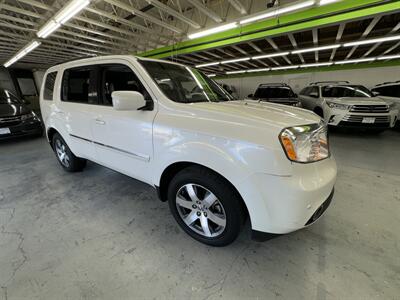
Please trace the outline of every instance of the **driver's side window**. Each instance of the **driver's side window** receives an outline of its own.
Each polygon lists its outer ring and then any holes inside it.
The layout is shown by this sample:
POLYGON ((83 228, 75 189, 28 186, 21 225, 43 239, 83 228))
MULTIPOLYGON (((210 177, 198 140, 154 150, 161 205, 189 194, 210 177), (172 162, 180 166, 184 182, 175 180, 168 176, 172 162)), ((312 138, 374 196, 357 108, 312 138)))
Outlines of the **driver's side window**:
POLYGON ((310 89, 308 96, 309 94, 309 97, 313 98, 317 98, 315 99, 319 98, 319 87, 315 86, 316 87, 312 87, 311 90, 310 89))
POLYGON ((99 103, 108 106, 112 106, 112 92, 117 91, 136 91, 142 94, 146 101, 153 101, 150 95, 134 72, 127 66, 122 64, 108 64, 98 66, 98 87, 99 103))

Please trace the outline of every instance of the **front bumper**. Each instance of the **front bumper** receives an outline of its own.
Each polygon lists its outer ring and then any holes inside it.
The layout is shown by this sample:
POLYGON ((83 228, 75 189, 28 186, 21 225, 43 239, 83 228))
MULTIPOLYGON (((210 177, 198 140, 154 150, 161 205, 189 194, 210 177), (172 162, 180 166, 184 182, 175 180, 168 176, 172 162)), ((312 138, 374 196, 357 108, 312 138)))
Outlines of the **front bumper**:
POLYGON ((381 129, 394 127, 397 120, 398 110, 393 110, 387 113, 360 113, 350 112, 346 110, 330 109, 330 111, 325 113, 327 123, 331 126, 335 126, 357 128, 374 128, 381 129))
POLYGON ((256 173, 251 176, 241 184, 238 188, 246 204, 251 219, 252 230, 276 234, 285 234, 305 227, 310 225, 320 217, 324 211, 319 210, 325 201, 332 198, 332 193, 336 179, 337 170, 335 161, 332 157, 323 161, 307 164, 292 163, 293 171, 290 176, 278 176, 262 173, 256 173), (320 212, 318 216, 315 213, 320 212))
POLYGON ((27 120, 11 126, 6 124, 2 125, 0 128, 8 128, 10 132, 9 134, 0 134, 0 140, 8 139, 16 137, 26 136, 37 135, 41 135, 43 131, 42 123, 39 120, 35 119, 30 119, 32 120, 27 120))

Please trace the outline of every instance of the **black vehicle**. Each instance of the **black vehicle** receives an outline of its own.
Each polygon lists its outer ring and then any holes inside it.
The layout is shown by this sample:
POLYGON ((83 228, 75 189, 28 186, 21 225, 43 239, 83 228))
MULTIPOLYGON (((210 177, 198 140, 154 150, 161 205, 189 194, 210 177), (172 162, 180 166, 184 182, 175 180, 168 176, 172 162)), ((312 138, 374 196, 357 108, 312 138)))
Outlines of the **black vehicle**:
POLYGON ((263 101, 281 104, 299 107, 301 107, 301 103, 297 95, 293 91, 289 85, 282 83, 270 83, 264 84, 259 85, 255 93, 248 96, 248 98, 255 100, 263 101))
POLYGON ((4 89, 0 89, 0 140, 8 138, 17 136, 34 135, 42 135, 43 128, 40 120, 38 117, 28 106, 29 103, 23 101, 9 91, 4 89))

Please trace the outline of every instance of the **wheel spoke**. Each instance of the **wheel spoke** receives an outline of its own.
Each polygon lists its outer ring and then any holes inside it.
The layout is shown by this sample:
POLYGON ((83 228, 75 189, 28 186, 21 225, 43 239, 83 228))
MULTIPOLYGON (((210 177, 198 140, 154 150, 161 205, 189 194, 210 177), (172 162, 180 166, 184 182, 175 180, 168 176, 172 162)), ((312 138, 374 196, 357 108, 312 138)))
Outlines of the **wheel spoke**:
POLYGON ((211 232, 209 226, 207 217, 206 217, 203 215, 202 214, 200 218, 201 226, 205 236, 209 237, 211 236, 211 232))
POLYGON ((198 218, 198 217, 195 211, 191 211, 183 220, 186 224, 186 225, 191 226, 198 218))
POLYGON ((208 215, 207 216, 209 220, 218 225, 224 227, 226 226, 226 219, 225 219, 210 211, 208 211, 208 215))
POLYGON ((213 193, 209 192, 208 193, 204 199, 203 202, 207 208, 209 208, 214 204, 217 199, 217 198, 213 193))
POLYGON ((178 195, 176 198, 176 203, 180 206, 191 210, 193 209, 192 206, 194 203, 191 201, 189 201, 183 198, 182 196, 178 195))
POLYGON ((65 157, 65 153, 61 153, 60 156, 60 161, 63 162, 65 157))
POLYGON ((197 195, 196 194, 193 184, 187 184, 185 187, 191 200, 194 202, 199 201, 199 199, 197 195))

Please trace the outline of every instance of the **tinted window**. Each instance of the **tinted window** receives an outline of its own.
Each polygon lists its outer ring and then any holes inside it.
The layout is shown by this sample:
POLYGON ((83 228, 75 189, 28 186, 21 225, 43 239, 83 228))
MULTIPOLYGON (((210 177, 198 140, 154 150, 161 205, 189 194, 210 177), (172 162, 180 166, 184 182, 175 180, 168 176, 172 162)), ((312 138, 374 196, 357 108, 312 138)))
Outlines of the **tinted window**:
POLYGON ((112 106, 112 99, 111 94, 115 91, 136 91, 142 94, 146 101, 152 101, 151 97, 138 78, 134 72, 128 67, 124 65, 116 64, 111 64, 109 65, 101 65, 98 73, 100 81, 100 92, 102 103, 105 105, 112 106))
POLYGON ((319 88, 318 86, 314 86, 313 88, 312 86, 308 92, 308 95, 315 98, 319 98, 320 94, 319 96, 319 88))
POLYGON ((53 100, 53 96, 55 83, 57 72, 52 72, 47 74, 45 81, 43 96, 43 99, 46 100, 53 100))
POLYGON ((371 93, 366 87, 358 85, 344 85, 342 86, 326 86, 322 88, 322 96, 324 97, 333 98, 354 97, 360 97, 369 98, 374 96, 371 93))
POLYGON ((0 89, 0 104, 18 104, 22 103, 16 96, 9 91, 4 89, 0 89))
POLYGON ((290 87, 259 87, 256 91, 254 97, 257 98, 294 98, 295 96, 293 92, 290 87))
POLYGON ((400 99, 400 85, 391 85, 389 86, 381 87, 373 89, 375 91, 380 93, 380 95, 390 97, 399 97, 400 99))
POLYGON ((308 95, 310 90, 311 90, 311 87, 307 87, 303 89, 300 93, 302 95, 308 95))
POLYGON ((205 102, 213 102, 228 101, 234 98, 218 84, 196 69, 174 64, 152 61, 142 60, 141 63, 146 70, 167 98, 173 101, 182 103, 205 102))
POLYGON ((87 67, 77 68, 69 69, 64 72, 62 86, 62 100, 64 101, 84 103, 98 103, 95 99, 89 97, 89 91, 91 87, 91 80, 93 71, 87 67))

